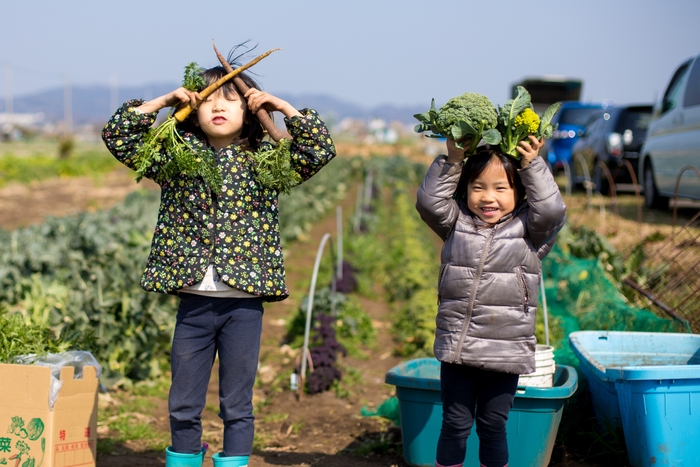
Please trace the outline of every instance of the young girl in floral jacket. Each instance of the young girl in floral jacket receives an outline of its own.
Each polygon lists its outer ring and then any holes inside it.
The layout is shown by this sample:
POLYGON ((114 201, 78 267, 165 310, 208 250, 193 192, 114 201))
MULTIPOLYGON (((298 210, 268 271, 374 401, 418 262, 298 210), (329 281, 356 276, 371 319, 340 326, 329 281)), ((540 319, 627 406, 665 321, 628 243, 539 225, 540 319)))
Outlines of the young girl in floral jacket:
MULTIPOLYGON (((166 179, 158 175, 172 157, 164 152, 145 176, 157 180, 161 189, 161 202, 150 253, 141 284, 146 290, 179 295, 180 299, 171 353, 172 384, 169 399, 172 445, 166 449, 166 466, 201 466, 205 450, 202 444, 201 413, 205 406, 207 388, 215 356, 219 356, 220 416, 224 422, 223 452, 214 454, 214 465, 224 467, 245 466, 252 451, 253 437, 252 391, 257 368, 264 301, 281 301, 290 294, 286 286, 278 218, 278 191, 258 183, 251 152, 272 147, 262 139, 264 133, 255 113, 260 109, 284 113, 286 127, 291 136, 291 165, 305 182, 335 157, 335 148, 325 124, 314 110, 298 111, 287 102, 263 91, 244 72, 241 77, 250 89, 242 96, 231 81, 203 101, 198 93, 180 88, 150 101, 131 100, 121 106, 103 129, 102 137, 111 153, 126 166, 136 170, 135 154, 161 108, 191 104, 197 111, 177 128, 190 147, 211 151, 223 178, 221 193, 214 193, 201 177, 178 174, 166 179)), ((221 66, 202 72, 208 85, 227 73, 221 66)))

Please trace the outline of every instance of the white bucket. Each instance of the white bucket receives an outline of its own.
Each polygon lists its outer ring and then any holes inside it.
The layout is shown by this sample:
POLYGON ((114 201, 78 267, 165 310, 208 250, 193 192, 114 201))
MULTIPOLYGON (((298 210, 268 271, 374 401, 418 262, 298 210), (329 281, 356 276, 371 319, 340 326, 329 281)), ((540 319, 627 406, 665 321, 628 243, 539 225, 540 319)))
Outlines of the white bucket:
POLYGON ((556 368, 553 353, 553 347, 539 344, 537 344, 535 353, 536 369, 533 373, 522 375, 519 376, 518 386, 553 387, 553 377, 556 368))

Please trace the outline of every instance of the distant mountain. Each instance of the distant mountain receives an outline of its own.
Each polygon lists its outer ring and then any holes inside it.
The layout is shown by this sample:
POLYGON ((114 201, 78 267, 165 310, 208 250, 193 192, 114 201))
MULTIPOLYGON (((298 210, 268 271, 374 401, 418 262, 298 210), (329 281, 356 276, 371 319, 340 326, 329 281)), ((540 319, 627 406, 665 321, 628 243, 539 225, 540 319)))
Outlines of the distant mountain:
MULTIPOLYGON (((118 106, 128 99, 138 98, 149 99, 167 93, 176 87, 178 83, 154 83, 149 85, 139 86, 120 87, 115 94, 109 86, 94 85, 90 86, 75 86, 70 89, 70 98, 72 102, 72 115, 74 125, 93 124, 103 125, 118 106)), ((410 106, 381 105, 370 108, 364 107, 324 94, 302 94, 298 95, 280 94, 279 96, 298 108, 313 108, 331 122, 338 122, 345 118, 368 120, 374 118, 379 118, 389 121, 414 122, 413 115, 426 109, 410 106)), ((44 113, 46 122, 57 122, 63 120, 65 115, 64 104, 66 92, 64 88, 56 88, 31 94, 15 97, 13 101, 13 113, 44 113)), ((5 99, 0 99, 0 112, 5 112, 5 99)))

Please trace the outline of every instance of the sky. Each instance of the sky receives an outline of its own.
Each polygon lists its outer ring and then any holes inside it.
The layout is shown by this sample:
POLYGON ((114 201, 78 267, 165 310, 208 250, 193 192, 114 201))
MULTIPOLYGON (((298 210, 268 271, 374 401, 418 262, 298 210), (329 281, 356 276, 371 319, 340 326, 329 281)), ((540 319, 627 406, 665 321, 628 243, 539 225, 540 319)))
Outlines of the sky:
POLYGON ((245 57, 246 61, 271 48, 281 48, 254 67, 256 78, 268 92, 290 95, 325 94, 366 107, 388 104, 403 106, 442 104, 452 97, 467 92, 483 94, 499 105, 509 98, 512 83, 537 75, 559 75, 583 80, 582 101, 650 102, 662 92, 677 64, 700 52, 700 0, 519 0, 423 0, 296 0, 292 1, 252 0, 245 2, 229 0, 123 0, 106 2, 91 0, 4 0, 0 7, 0 96, 18 97, 38 91, 70 85, 108 85, 112 87, 181 81, 185 65, 193 61, 204 67, 218 66, 212 47, 212 39, 225 56, 234 45, 247 41, 258 47, 245 57))

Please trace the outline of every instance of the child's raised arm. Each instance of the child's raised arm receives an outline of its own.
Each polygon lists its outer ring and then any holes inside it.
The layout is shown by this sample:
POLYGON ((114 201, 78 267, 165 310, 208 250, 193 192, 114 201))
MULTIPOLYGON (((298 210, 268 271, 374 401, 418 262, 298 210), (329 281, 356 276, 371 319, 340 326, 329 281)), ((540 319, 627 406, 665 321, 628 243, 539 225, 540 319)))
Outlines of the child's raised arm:
POLYGON ((278 111, 284 114, 288 118, 295 116, 301 116, 301 113, 287 102, 271 94, 251 87, 243 96, 247 99, 248 107, 253 113, 257 113, 259 109, 263 108, 268 111, 278 111))
POLYGON ((136 108, 138 110, 144 113, 156 112, 164 108, 169 107, 178 106, 182 107, 189 105, 195 110, 203 100, 198 92, 191 91, 183 87, 180 87, 171 92, 144 103, 136 108))

